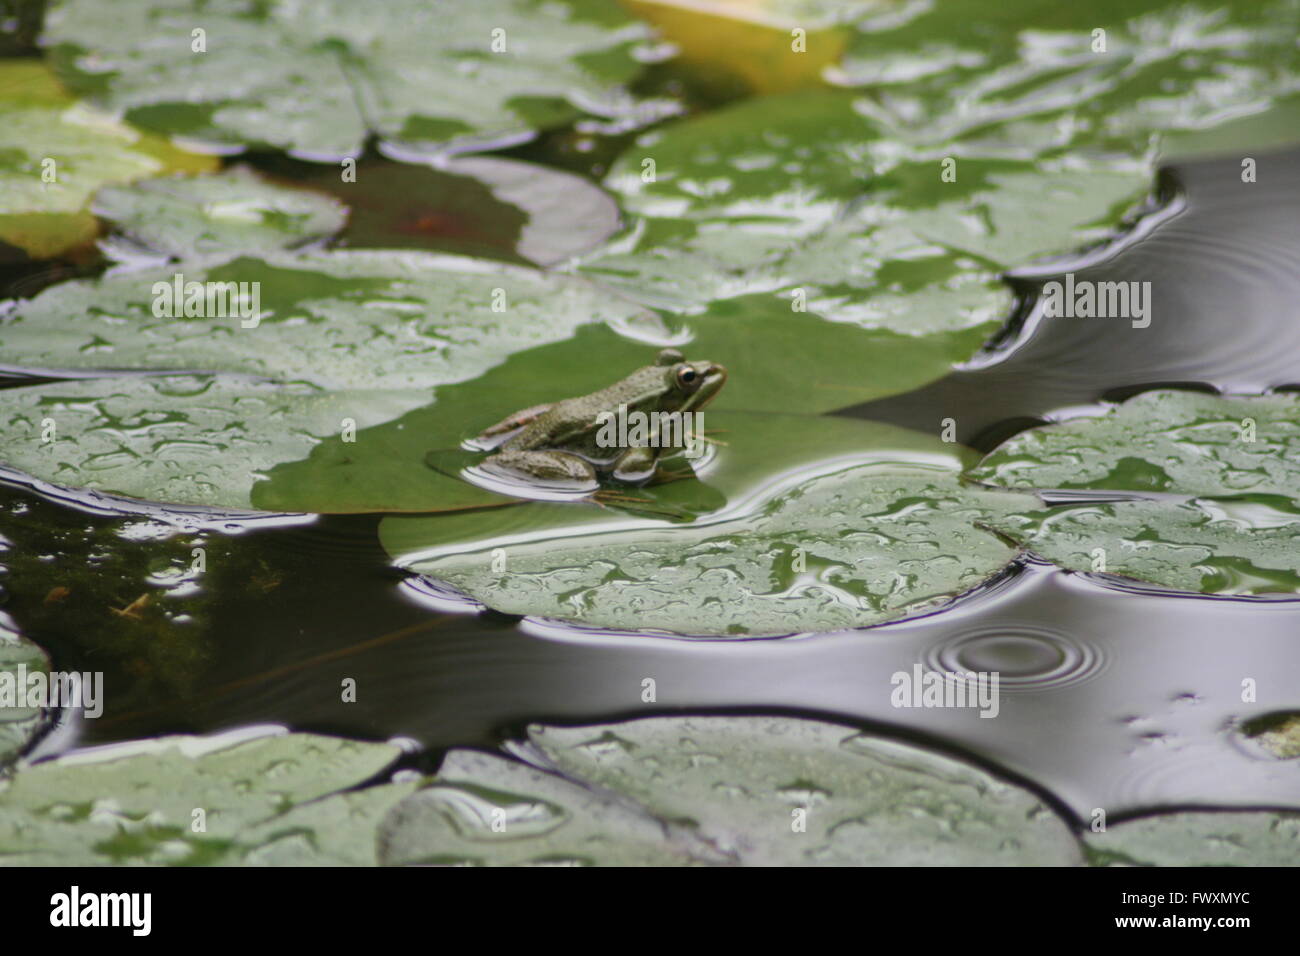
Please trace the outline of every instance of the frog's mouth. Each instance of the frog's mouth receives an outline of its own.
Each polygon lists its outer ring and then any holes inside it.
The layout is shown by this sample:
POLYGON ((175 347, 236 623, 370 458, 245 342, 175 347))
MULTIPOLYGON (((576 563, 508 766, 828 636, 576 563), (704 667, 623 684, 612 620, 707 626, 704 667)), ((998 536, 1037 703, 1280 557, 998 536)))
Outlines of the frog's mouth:
POLYGON ((696 401, 692 403, 691 410, 698 411, 706 406, 715 398, 727 381, 728 371, 724 365, 711 364, 704 374, 704 381, 696 393, 696 401))

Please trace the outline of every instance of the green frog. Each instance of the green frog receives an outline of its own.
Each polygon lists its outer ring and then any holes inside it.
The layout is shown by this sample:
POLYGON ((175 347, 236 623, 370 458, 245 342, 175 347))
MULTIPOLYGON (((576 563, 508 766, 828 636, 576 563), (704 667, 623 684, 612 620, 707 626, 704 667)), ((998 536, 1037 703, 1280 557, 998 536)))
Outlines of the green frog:
POLYGON ((482 463, 488 470, 504 470, 533 480, 591 485, 603 473, 624 481, 639 481, 652 475, 662 454, 685 447, 682 429, 652 429, 634 438, 635 429, 618 430, 616 416, 638 413, 697 413, 715 397, 727 379, 726 368, 710 361, 688 362, 680 351, 670 348, 660 351, 654 364, 640 368, 620 381, 591 394, 527 408, 513 414, 483 431, 475 440, 480 443, 519 430, 482 463), (629 439, 622 443, 615 439, 621 434, 629 439))

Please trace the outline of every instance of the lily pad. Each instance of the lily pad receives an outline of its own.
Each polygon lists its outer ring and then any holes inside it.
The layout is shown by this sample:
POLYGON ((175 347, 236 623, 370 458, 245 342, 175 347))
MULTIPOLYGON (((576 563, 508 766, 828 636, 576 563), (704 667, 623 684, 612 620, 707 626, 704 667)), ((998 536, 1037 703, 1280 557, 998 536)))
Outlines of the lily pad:
MULTIPOLYGON (((92 382, 58 383, 0 391, 0 421, 9 440, 4 462, 36 479, 173 503, 248 508, 253 487, 273 465, 303 458, 322 438, 346 434, 391 420, 433 401, 433 386, 472 379, 519 350, 569 337, 584 322, 631 323, 644 316, 640 309, 576 279, 491 262, 410 252, 336 251, 200 260, 64 283, 15 305, 0 331, 5 359, 22 369, 70 375, 211 370, 214 375, 117 376, 92 382), (168 296, 182 307, 190 298, 174 294, 177 283, 248 284, 246 299, 230 298, 216 315, 174 316, 154 307, 168 296), (58 438, 43 440, 51 421, 58 438)), ((427 481, 423 447, 407 466, 427 481)), ((361 510, 327 497, 316 510, 361 510)), ((302 503, 277 502, 283 510, 302 510, 302 503)))
POLYGON ((1224 396, 1187 391, 1160 390, 1141 394, 1099 416, 1076 419, 1021 432, 987 455, 967 476, 1002 487, 1070 490, 1072 500, 1044 509, 992 518, 989 525, 1064 568, 1081 571, 1101 571, 1168 587, 1205 593, 1258 594, 1300 592, 1300 397, 1292 395, 1224 396))
POLYGON ((265 145, 318 161, 359 155, 371 134, 406 148, 439 151, 490 148, 532 137, 536 130, 562 124, 582 114, 625 115, 637 108, 621 86, 640 71, 632 50, 649 33, 600 0, 487 0, 457 9, 454 26, 442 12, 415 0, 401 0, 365 10, 346 0, 326 0, 306 5, 280 0, 252 5, 173 4, 159 0, 122 0, 110 9, 92 0, 64 0, 50 10, 43 39, 63 80, 78 94, 96 99, 141 126, 231 149, 265 145))
POLYGON ((258 168, 280 180, 325 193, 350 207, 347 228, 340 241, 353 248, 410 248, 550 267, 599 245, 620 227, 620 213, 612 197, 589 179, 538 164, 489 156, 467 156, 416 162, 367 157, 356 163, 355 178, 344 179, 337 168, 261 155, 258 168))
POLYGON ((665 819, 689 821, 701 836, 750 865, 980 865, 984 866, 1073 865, 1079 861, 1079 848, 1068 825, 1036 796, 967 763, 912 745, 816 721, 760 717, 650 718, 600 727, 531 727, 530 738, 564 773, 632 798, 665 819), (802 809, 805 831, 795 827, 802 809))
MULTIPOLYGON (((942 154, 919 157, 872 150, 887 148, 859 93, 827 91, 759 98, 644 134, 616 163, 604 181, 635 217, 625 234, 580 262, 583 273, 650 307, 684 314, 698 335, 716 315, 742 308, 782 309, 803 322, 811 339, 834 335, 821 326, 854 326, 876 334, 906 337, 919 350, 944 353, 947 369, 974 354, 1011 310, 1012 297, 998 273, 1037 255, 1069 249, 1109 236, 1148 188, 1151 169, 1135 159, 1097 157, 1047 164, 964 145, 955 179, 947 175, 942 154)), ((863 340, 858 351, 871 361, 871 378, 891 376, 882 394, 915 388, 935 378, 938 367, 927 362, 891 360, 878 341, 863 340)))
POLYGON ((962 488, 945 468, 901 473, 899 465, 862 465, 781 485, 736 511, 723 511, 685 526, 623 520, 603 529, 578 524, 567 531, 550 527, 541 535, 515 534, 470 545, 451 545, 404 563, 413 569, 457 587, 488 606, 507 613, 571 620, 598 627, 704 636, 758 637, 866 626, 939 605, 995 575, 1016 553, 999 539, 975 528, 973 523, 1029 505, 1029 497, 962 488))
POLYGON ((313 192, 268 185, 247 167, 235 167, 218 174, 195 177, 154 178, 132 186, 103 188, 95 197, 94 212, 111 221, 149 251, 176 259, 195 258, 226 253, 251 255, 296 246, 334 234, 346 224, 347 210, 341 203, 313 192))
MULTIPOLYGON (((857 53, 834 77, 864 90, 761 97, 645 133, 614 166, 605 181, 636 217, 626 235, 583 263, 584 271, 649 305, 689 313, 740 294, 807 297, 808 310, 830 321, 866 324, 915 335, 934 326, 970 328, 1007 313, 1007 294, 996 282, 997 271, 1112 236, 1145 199, 1153 173, 1149 140, 1156 131, 1212 126, 1263 108, 1300 85, 1300 63, 1282 22, 1293 22, 1297 7, 1289 1, 1268 12, 1242 2, 1225 11, 1156 4, 1146 13, 1108 2, 1105 11, 1064 12, 1018 1, 1007 10, 984 8, 956 18, 940 6, 875 10, 840 5, 833 19, 855 32, 857 53), (1091 32, 1101 22, 1114 29, 1113 48, 1093 53, 1091 32), (1101 110, 1092 94, 1113 94, 1101 110), (1137 100, 1144 110, 1120 110, 1137 100), (1192 47, 1205 56, 1179 56, 1192 47)), ((735 6, 649 0, 656 12, 745 16, 735 6)), ((791 15, 815 21, 824 10, 810 3, 791 15)), ((773 7, 751 4, 748 16, 761 20, 773 7)))
POLYGON ((611 235, 619 225, 619 209, 609 195, 583 178, 543 167, 492 157, 463 157, 447 161, 441 168, 448 174, 473 178, 487 187, 495 198, 524 212, 528 218, 520 231, 517 248, 522 257, 541 266, 554 266, 590 249, 611 235))
POLYGON ((892 248, 905 242, 924 243, 1003 271, 1050 254, 1066 252, 1110 238, 1147 195, 1153 174, 1145 164, 1132 159, 1095 157, 1029 162, 1018 159, 984 156, 981 147, 964 144, 955 150, 954 182, 943 179, 941 160, 931 159, 902 163, 881 177, 882 199, 888 200, 889 215, 867 206, 868 220, 880 234, 878 257, 903 258, 892 248))
POLYGON ((616 865, 642 862, 648 856, 642 841, 654 840, 660 863, 728 862, 743 865, 1069 865, 1080 863, 1079 847, 1067 825, 1032 794, 965 763, 909 745, 818 722, 766 717, 653 718, 612 725, 568 728, 534 726, 528 730, 531 746, 565 777, 484 755, 453 750, 430 789, 417 793, 391 813, 383 828, 387 862, 574 863, 616 865), (491 830, 492 820, 504 820, 504 829, 491 830))
MULTIPOLYGON (((735 350, 739 331, 765 356, 781 355, 783 365, 748 380, 766 396, 798 397, 800 411, 825 411, 852 404, 864 389, 881 396, 913 389, 937 377, 978 350, 1010 309, 1011 295, 983 260, 914 231, 907 221, 921 207, 937 206, 945 195, 954 200, 951 218, 969 217, 969 209, 957 207, 958 190, 943 193, 936 163, 931 179, 877 180, 865 156, 878 133, 857 111, 854 96, 832 91, 759 98, 647 134, 615 164, 605 182, 635 217, 627 233, 581 261, 581 272, 648 306, 676 313, 695 343, 720 338, 735 350), (775 392, 767 386, 791 362, 812 354, 805 345, 776 346, 768 335, 794 336, 818 346, 807 380, 818 382, 818 391, 775 392)), ((767 408, 761 397, 735 394, 746 385, 737 377, 730 396, 741 408, 767 408)))
POLYGON ((1280 811, 1195 811, 1148 816, 1109 826, 1104 833, 1086 832, 1085 841, 1097 861, 1152 866, 1295 866, 1300 858, 1300 813, 1280 811))
POLYGON ((1096 417, 1086 417, 1021 432, 993 451, 970 473, 970 477, 991 484, 1017 488, 1101 489, 1211 496, 1251 494, 1278 495, 1300 499, 1300 396, 1285 394, 1258 396, 1221 396, 1188 391, 1162 390, 1143 393, 1096 417))
MULTIPOLYGON (((431 451, 454 450, 489 425, 522 408, 595 391, 648 362, 655 355, 645 344, 618 332, 609 322, 578 325, 571 338, 516 353, 473 380, 437 387, 435 404, 426 404, 389 423, 359 432, 354 443, 332 438, 315 447, 307 461, 290 461, 276 469, 256 492, 256 506, 271 510, 430 512, 499 504, 502 497, 441 475, 423 464, 431 451)), ((739 409, 757 416, 740 420, 718 458, 744 469, 777 461, 787 468, 798 464, 777 446, 830 456, 871 450, 881 431, 840 429, 830 438, 832 426, 806 414, 793 417, 787 426, 776 427, 782 412, 829 409, 861 395, 880 395, 901 387, 919 372, 937 375, 961 354, 962 333, 916 339, 891 333, 830 324, 789 312, 773 300, 724 302, 707 320, 682 323, 687 358, 718 361, 732 370, 728 383, 706 413, 706 428, 731 428, 720 416, 739 409), (809 351, 804 335, 818 335, 819 351, 809 351), (874 370, 868 379, 863 376, 864 366, 874 370)), ((938 441, 928 441, 929 451, 945 449, 938 441)))
POLYGON ((425 864, 462 865, 612 865, 634 866, 698 865, 726 861, 712 847, 684 828, 673 826, 616 797, 511 760, 475 751, 455 750, 447 755, 434 782, 395 806, 382 823, 379 840, 381 862, 390 865, 425 864))
POLYGON ((1290 500, 1255 496, 1232 500, 1194 499, 1190 501, 1121 501, 1072 504, 1013 516, 1003 515, 990 519, 988 524, 1053 563, 1075 571, 1103 571, 1181 590, 1223 594, 1300 593, 1300 510, 1290 500))
POLYGON ((61 485, 135 498, 195 506, 250 509, 253 488, 276 463, 305 457, 320 440, 354 426, 361 427, 388 420, 429 401, 429 392, 413 389, 330 392, 305 383, 274 384, 221 375, 119 377, 63 382, 0 391, 0 431, 6 436, 5 465, 27 476, 61 485))
MULTIPOLYGON (((390 553, 403 565, 431 552, 465 547, 474 542, 488 542, 502 535, 541 534, 545 528, 570 530, 579 525, 603 529, 625 523, 630 515, 648 514, 680 520, 712 515, 724 510, 734 514, 797 476, 868 464, 905 471, 918 466, 956 471, 978 454, 968 448, 894 426, 845 418, 715 410, 711 406, 704 414, 704 441, 713 443, 715 453, 694 461, 678 455, 660 463, 664 471, 682 474, 681 478, 615 489, 627 499, 618 509, 570 502, 516 501, 466 485, 460 494, 439 483, 436 509, 428 508, 430 486, 425 483, 424 506, 408 510, 442 512, 429 515, 392 515, 380 524, 380 539, 390 553), (509 508, 451 513, 454 503, 463 508, 510 504, 509 508)), ((399 467, 385 474, 394 486, 394 504, 403 501, 399 467)), ((419 445, 390 445, 390 457, 412 455, 419 445)))
POLYGON ((1300 12, 1294 0, 1209 2, 1102 0, 1083 6, 1012 0, 973 7, 956 18, 944 4, 915 5, 860 22, 841 65, 827 72, 836 83, 869 89, 873 116, 894 140, 920 146, 961 138, 1001 143, 1006 150, 1079 155, 1090 150, 1116 151, 1139 157, 1166 131, 1203 129, 1267 109, 1275 98, 1296 91, 1300 62, 1293 40, 1300 12))
POLYGON ((0 625, 0 775, 24 749, 31 737, 40 728, 43 719, 41 709, 25 706, 27 702, 25 695, 26 685, 19 675, 49 672, 49 662, 44 652, 35 644, 0 625), (11 692, 13 699, 6 699, 11 692))
POLYGON ((480 260, 403 251, 339 250, 195 261, 62 283, 16 305, 0 329, 0 344, 7 364, 26 370, 115 371, 217 371, 309 382, 334 389, 421 388, 472 378, 516 351, 570 336, 584 322, 629 320, 641 311, 579 280, 480 260), (154 310, 160 301, 184 312, 192 299, 185 283, 248 283, 248 297, 195 301, 196 310, 220 315, 160 315, 154 310), (179 297, 174 294, 178 273, 183 287, 179 297))
POLYGON ((216 167, 214 159, 183 151, 156 137, 145 135, 113 117, 88 108, 63 91, 44 65, 33 60, 0 61, 0 239, 35 257, 50 257, 90 241, 98 231, 98 224, 87 208, 91 196, 102 185, 127 182, 172 171, 202 171, 216 167))
POLYGON ((420 787, 419 778, 363 787, 297 805, 286 812, 245 830, 239 843, 246 847, 238 857, 228 857, 223 863, 242 866, 374 866, 379 864, 377 833, 386 814, 420 787))
POLYGON ((962 160, 956 183, 942 180, 936 161, 905 163, 876 179, 870 199, 854 205, 817 235, 757 272, 782 300, 802 297, 809 314, 874 331, 889 330, 921 342, 965 337, 967 352, 953 357, 952 364, 970 356, 1011 312, 1014 298, 1000 273, 1035 257, 1079 247, 1108 236, 1147 189, 1148 175, 1137 165, 1116 163, 1079 165, 1072 169, 997 160, 962 160))
POLYGON ((867 144, 877 136, 874 128, 854 111, 854 96, 837 90, 756 98, 645 133, 615 163, 603 183, 636 218, 627 235, 583 263, 584 271, 652 305, 684 311, 710 301, 764 290, 749 272, 828 227, 868 185, 870 170, 864 166, 867 144))
POLYGON ((401 788, 374 795, 380 806, 368 806, 356 797, 330 796, 374 777, 398 757, 397 747, 305 734, 247 737, 247 732, 209 737, 170 737, 79 752, 19 769, 0 793, 0 861, 18 865, 191 864, 238 862, 249 856, 276 855, 296 846, 295 862, 361 862, 359 847, 373 838, 359 840, 333 831, 343 819, 350 826, 369 830, 387 798, 400 799, 401 788), (314 853, 301 852, 303 840, 314 846, 314 853))

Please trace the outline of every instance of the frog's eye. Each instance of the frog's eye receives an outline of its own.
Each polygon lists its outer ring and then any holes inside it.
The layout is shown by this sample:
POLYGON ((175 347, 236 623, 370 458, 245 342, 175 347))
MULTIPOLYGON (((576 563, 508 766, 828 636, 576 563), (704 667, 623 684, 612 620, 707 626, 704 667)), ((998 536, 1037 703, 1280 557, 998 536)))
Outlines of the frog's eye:
POLYGON ((700 378, 699 374, 691 365, 683 365, 676 370, 675 375, 675 380, 678 386, 685 390, 690 390, 694 388, 698 385, 700 378))

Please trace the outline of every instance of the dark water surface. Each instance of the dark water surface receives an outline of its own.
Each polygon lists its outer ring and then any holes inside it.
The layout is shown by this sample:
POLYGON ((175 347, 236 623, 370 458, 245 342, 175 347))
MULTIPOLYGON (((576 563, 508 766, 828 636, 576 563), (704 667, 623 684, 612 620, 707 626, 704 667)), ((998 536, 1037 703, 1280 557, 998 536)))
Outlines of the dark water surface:
MULTIPOLYGON (((169 657, 152 645, 123 655, 98 637, 142 589, 152 545, 123 542, 121 528, 146 537, 151 519, 89 514, 83 497, 59 505, 23 487, 0 488, 0 534, 11 541, 5 608, 25 634, 49 650, 59 670, 106 670, 107 710, 99 720, 72 721, 45 744, 45 750, 177 731, 200 732, 266 721, 366 738, 412 737, 434 753, 453 745, 494 747, 530 720, 584 723, 684 712, 778 712, 822 716, 926 741, 1019 777, 1086 822, 1095 806, 1116 815, 1169 806, 1300 806, 1300 761, 1273 760, 1235 730, 1243 720, 1300 705, 1300 600, 1193 596, 1128 586, 1113 578, 1063 573, 1030 558, 992 584, 937 613, 864 630, 793 639, 692 641, 605 634, 487 614, 450 614, 431 609, 426 587, 392 569, 367 516, 252 522, 238 535, 194 527, 170 544, 181 557, 199 540, 212 554, 191 621, 170 622, 169 657), (1003 675, 1001 713, 991 720, 970 709, 896 709, 890 705, 891 675, 919 664, 938 669, 999 670, 1003 675), (343 704, 339 687, 349 677, 357 683, 357 701, 343 704), (1242 681, 1258 684, 1258 703, 1241 702, 1242 681), (642 681, 655 680, 658 701, 642 703, 642 681), (65 579, 69 594, 55 598, 49 589, 65 579)), ((1057 412, 1173 382, 1249 391, 1300 383, 1300 150, 1259 157, 1259 183, 1242 185, 1237 159, 1175 166, 1161 176, 1167 206, 1122 242, 1016 276, 1027 295, 1054 274, 1153 282, 1153 322, 1144 330, 1115 319, 1049 320, 1027 304, 1021 326, 996 350, 929 387, 843 412, 934 432, 944 417, 955 417, 961 439, 984 448, 1057 412)))

